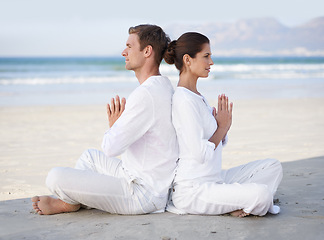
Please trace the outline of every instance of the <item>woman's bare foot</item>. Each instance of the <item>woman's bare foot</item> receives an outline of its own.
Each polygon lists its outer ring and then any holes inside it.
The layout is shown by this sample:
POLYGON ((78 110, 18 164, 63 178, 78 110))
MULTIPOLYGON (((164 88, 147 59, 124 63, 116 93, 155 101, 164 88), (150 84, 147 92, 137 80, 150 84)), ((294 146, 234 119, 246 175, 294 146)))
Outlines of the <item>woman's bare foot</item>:
POLYGON ((48 196, 36 196, 31 199, 33 203, 33 207, 38 214, 43 215, 48 215, 61 213, 78 211, 80 208, 80 204, 74 205, 69 204, 62 201, 63 200, 58 199, 48 196))
POLYGON ((250 213, 246 213, 242 210, 238 210, 231 212, 230 215, 236 217, 242 218, 248 216, 249 214, 250 213))

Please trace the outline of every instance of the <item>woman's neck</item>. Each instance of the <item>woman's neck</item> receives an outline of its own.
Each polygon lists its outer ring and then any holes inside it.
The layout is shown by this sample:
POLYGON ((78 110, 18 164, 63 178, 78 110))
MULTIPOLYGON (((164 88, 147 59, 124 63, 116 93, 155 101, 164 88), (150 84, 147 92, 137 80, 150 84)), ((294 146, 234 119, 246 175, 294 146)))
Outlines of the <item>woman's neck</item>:
POLYGON ((201 95, 200 94, 197 89, 197 82, 198 78, 191 75, 192 74, 181 73, 180 76, 178 84, 179 87, 182 87, 186 88, 191 91, 199 95, 201 95))

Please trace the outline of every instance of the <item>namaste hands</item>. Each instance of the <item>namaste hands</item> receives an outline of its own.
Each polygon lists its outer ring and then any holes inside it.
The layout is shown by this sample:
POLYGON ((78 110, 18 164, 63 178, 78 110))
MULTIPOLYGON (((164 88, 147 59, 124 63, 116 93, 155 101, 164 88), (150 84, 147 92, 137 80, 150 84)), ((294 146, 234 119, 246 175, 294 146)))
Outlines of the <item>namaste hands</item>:
POLYGON ((110 126, 111 128, 116 121, 121 115, 125 108, 126 100, 125 98, 122 98, 121 102, 120 99, 118 95, 116 97, 111 99, 111 104, 107 104, 107 111, 109 124, 109 128, 110 126))
POLYGON ((218 111, 217 113, 215 106, 213 109, 213 115, 217 122, 218 128, 224 129, 226 132, 230 129, 232 122, 232 115, 233 103, 228 104, 228 97, 223 94, 219 96, 218 97, 218 111))

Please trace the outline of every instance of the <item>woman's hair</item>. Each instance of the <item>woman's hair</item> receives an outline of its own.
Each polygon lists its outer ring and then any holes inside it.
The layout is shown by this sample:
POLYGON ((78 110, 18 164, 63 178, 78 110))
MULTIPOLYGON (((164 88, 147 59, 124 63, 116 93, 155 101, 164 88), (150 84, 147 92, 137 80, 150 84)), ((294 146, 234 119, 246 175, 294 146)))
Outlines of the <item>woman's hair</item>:
POLYGON ((183 56, 186 54, 193 58, 197 55, 196 54, 202 50, 204 44, 208 43, 209 45, 209 39, 205 36, 199 33, 195 32, 187 32, 182 35, 176 40, 170 42, 164 54, 164 60, 169 64, 175 64, 176 67, 180 72, 181 73, 183 69, 183 56))
POLYGON ((135 33, 138 35, 140 44, 140 50, 142 51, 146 46, 151 45, 154 51, 155 55, 155 61, 158 65, 162 62, 163 56, 168 45, 170 43, 170 39, 162 29, 161 27, 154 25, 146 24, 142 24, 144 25, 139 25, 134 27, 130 27, 129 30, 129 34, 133 34, 135 33))

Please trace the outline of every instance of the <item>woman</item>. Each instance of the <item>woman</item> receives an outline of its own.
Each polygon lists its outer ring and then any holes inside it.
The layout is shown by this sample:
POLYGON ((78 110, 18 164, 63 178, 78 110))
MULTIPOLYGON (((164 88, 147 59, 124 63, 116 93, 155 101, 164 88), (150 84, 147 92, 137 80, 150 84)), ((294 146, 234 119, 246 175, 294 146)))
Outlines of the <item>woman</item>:
POLYGON ((190 32, 184 34, 177 40, 170 43, 164 57, 165 61, 170 64, 174 64, 180 72, 180 78, 172 102, 172 121, 176 130, 180 152, 176 176, 174 180, 172 199, 169 203, 168 210, 180 214, 204 214, 215 215, 229 213, 234 216, 243 217, 250 214, 262 216, 269 212, 275 214, 279 213, 280 208, 273 205, 273 197, 282 178, 282 168, 280 162, 274 159, 259 160, 227 170, 221 170, 222 150, 227 141, 227 134, 232 122, 232 109, 233 105, 224 94, 218 97, 218 109, 210 107, 205 98, 197 91, 197 81, 199 77, 207 78, 213 64, 208 37, 198 33, 190 32))

